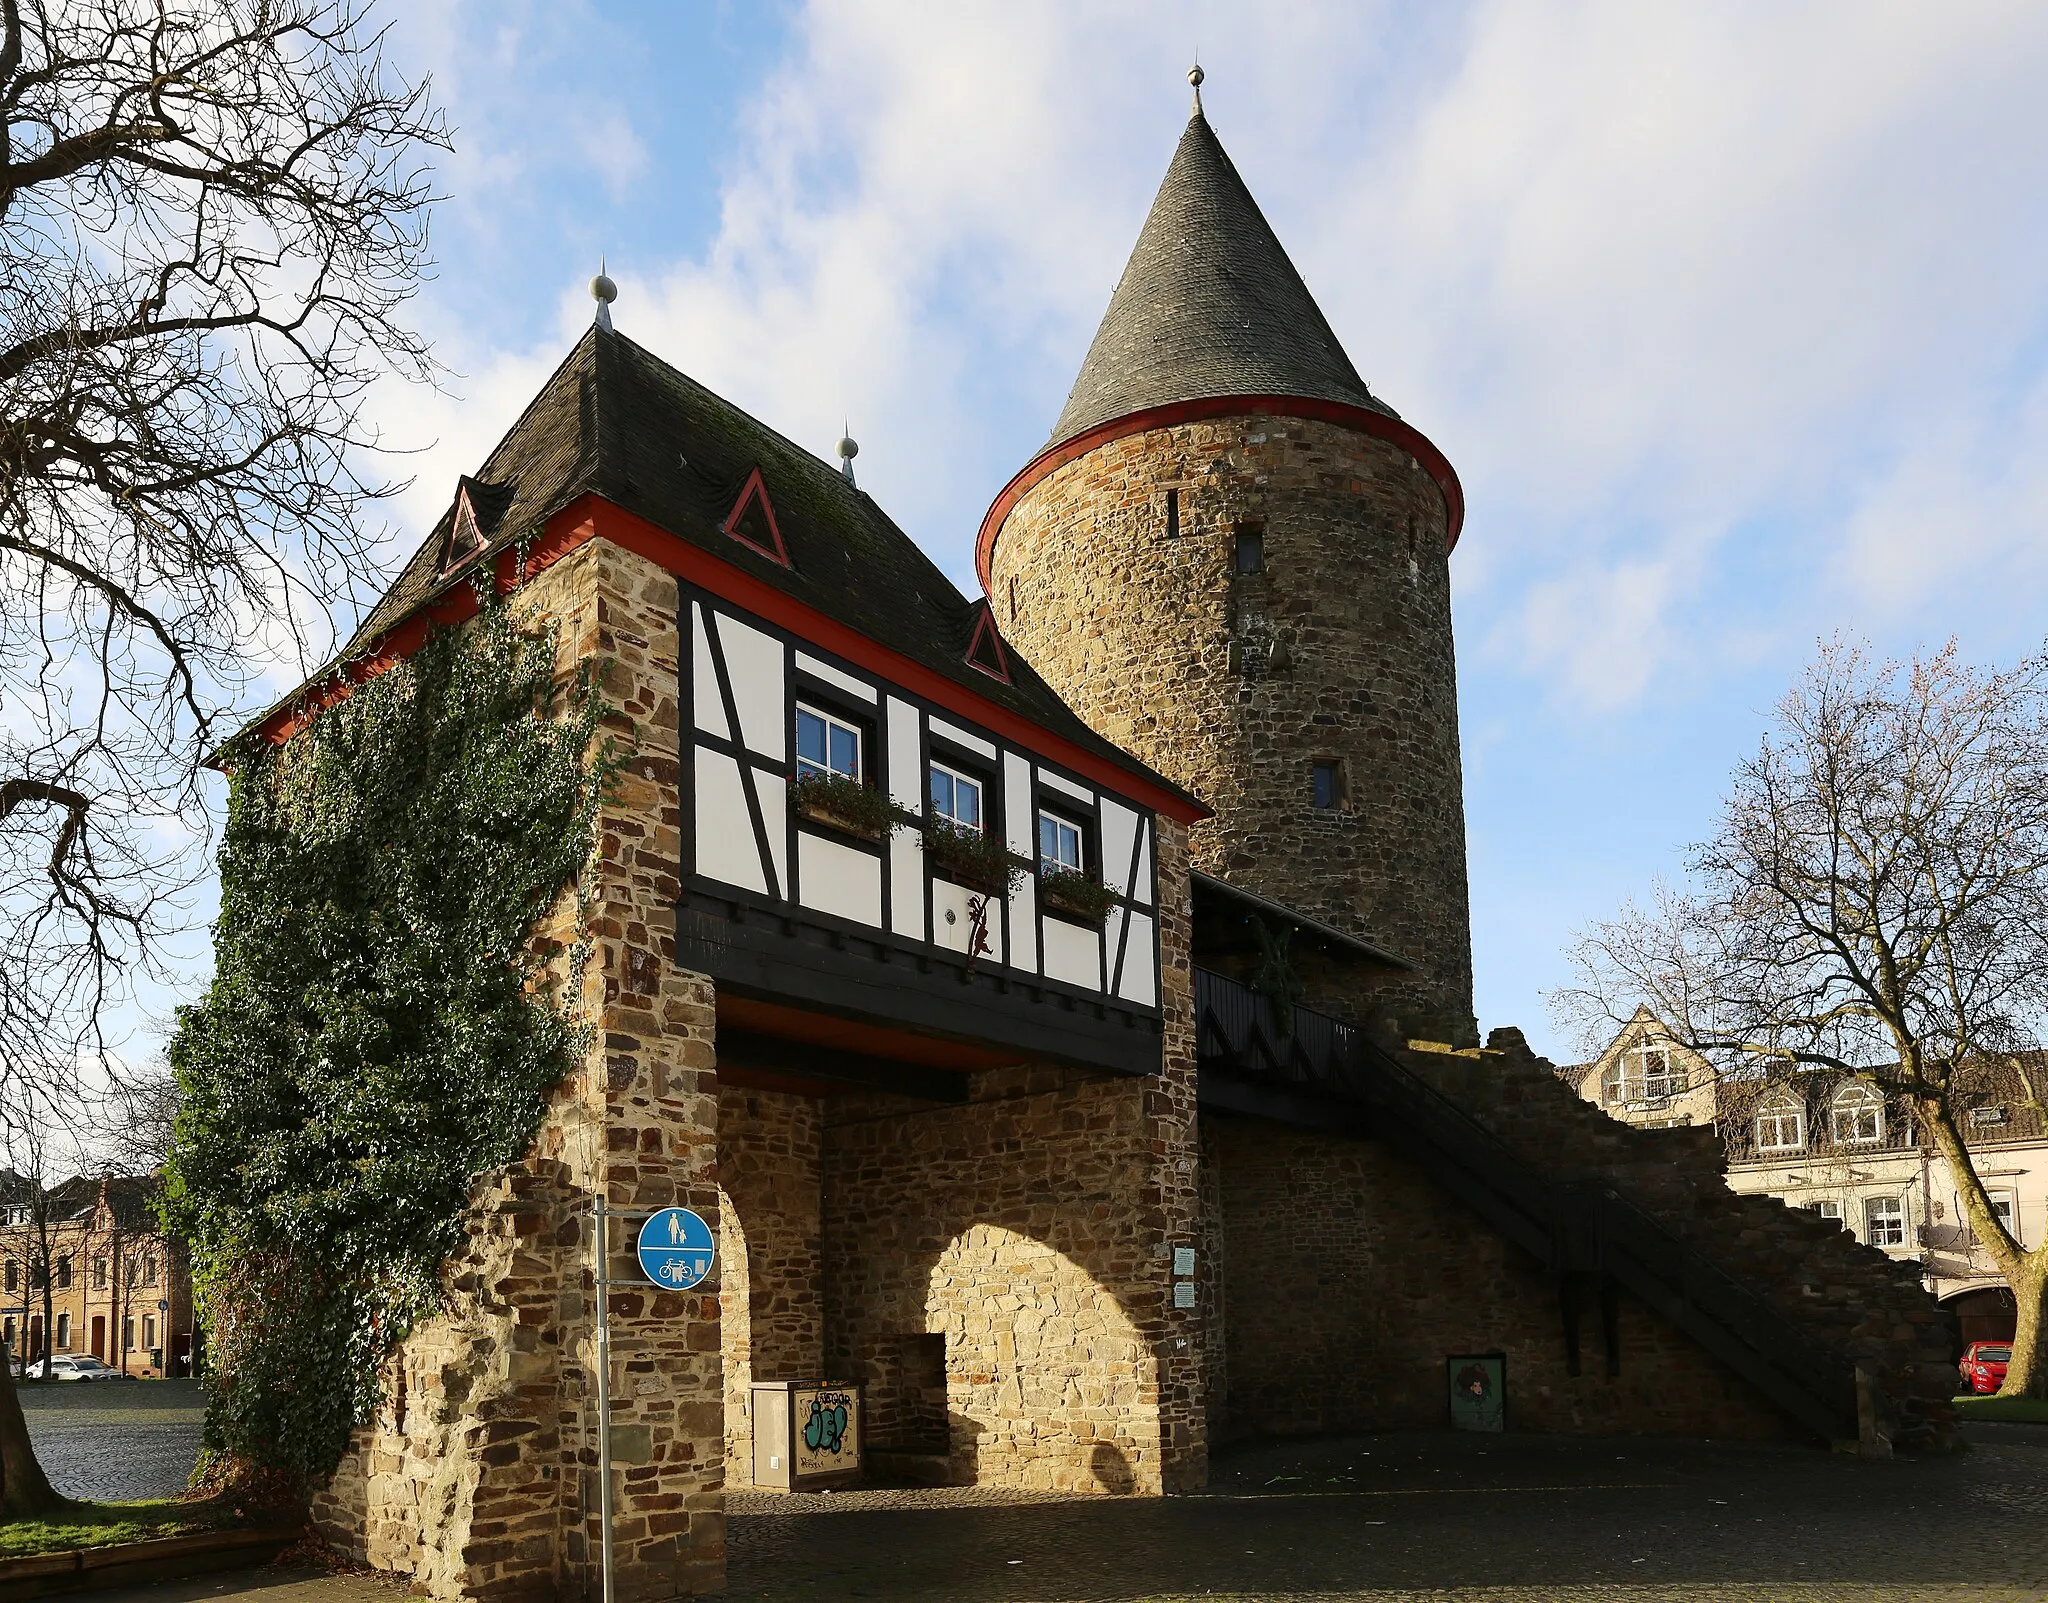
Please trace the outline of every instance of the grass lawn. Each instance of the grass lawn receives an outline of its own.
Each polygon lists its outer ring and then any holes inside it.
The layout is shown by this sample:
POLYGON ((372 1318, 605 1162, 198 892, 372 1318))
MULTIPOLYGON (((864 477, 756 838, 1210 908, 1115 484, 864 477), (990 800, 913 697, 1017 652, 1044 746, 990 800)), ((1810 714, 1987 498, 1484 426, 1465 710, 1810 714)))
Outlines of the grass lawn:
POLYGON ((155 1539, 217 1528, 233 1520, 218 1506, 172 1500, 121 1503, 71 1502, 43 1520, 0 1523, 0 1559, 155 1539))
POLYGON ((2048 1400, 2022 1397, 2009 1398, 1992 1395, 1964 1395, 1954 1399, 1957 1412, 1963 1419, 2021 1423, 2048 1423, 2048 1400))

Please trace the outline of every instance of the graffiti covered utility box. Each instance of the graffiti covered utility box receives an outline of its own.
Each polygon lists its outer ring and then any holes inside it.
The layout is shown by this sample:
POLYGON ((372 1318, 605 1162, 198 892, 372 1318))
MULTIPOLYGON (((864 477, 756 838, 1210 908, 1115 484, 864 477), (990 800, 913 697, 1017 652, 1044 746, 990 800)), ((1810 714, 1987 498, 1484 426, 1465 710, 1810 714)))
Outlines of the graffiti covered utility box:
POLYGON ((835 1385, 819 1381, 755 1382, 752 1387, 753 1439, 753 1485, 800 1492, 839 1484, 860 1475, 862 1444, 861 1387, 835 1385))

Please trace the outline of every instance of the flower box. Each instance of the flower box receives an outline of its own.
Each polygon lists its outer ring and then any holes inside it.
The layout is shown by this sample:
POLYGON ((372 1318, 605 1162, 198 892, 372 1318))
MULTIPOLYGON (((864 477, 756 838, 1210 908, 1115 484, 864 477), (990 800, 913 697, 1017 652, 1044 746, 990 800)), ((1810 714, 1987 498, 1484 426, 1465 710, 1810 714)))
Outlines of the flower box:
POLYGON ((887 799, 871 787, 842 775, 812 773, 798 777, 792 788, 792 803, 800 817, 872 843, 881 843, 900 819, 896 810, 887 799))
POLYGON ((993 837, 984 832, 963 827, 935 815, 924 820, 925 850, 935 868, 965 887, 986 895, 1007 896, 1022 872, 1022 865, 993 837))
POLYGON ((1042 868, 1039 877, 1039 899, 1046 910, 1099 929, 1105 923, 1108 912, 1117 900, 1115 893, 1091 875, 1071 870, 1042 868))

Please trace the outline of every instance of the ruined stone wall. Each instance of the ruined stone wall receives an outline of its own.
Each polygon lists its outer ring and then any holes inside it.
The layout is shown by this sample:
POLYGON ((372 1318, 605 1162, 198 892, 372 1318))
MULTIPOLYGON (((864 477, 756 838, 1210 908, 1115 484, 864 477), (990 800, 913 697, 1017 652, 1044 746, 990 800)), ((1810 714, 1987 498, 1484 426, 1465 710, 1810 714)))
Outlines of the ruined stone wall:
POLYGON ((1210 1411, 1219 1436, 1442 1428, 1448 1424, 1446 1359, 1454 1354, 1504 1353, 1510 1430, 1596 1434, 1648 1434, 1773 1440, 1795 1438, 1795 1430, 1733 1373, 1625 1291, 1619 1299, 1620 1374, 1608 1375, 1597 1300, 1587 1293, 1580 1314, 1581 1373, 1569 1374, 1558 1279, 1434 1182, 1391 1141, 1348 1140, 1266 1122, 1210 1114, 1204 1116, 1203 1158, 1222 1199, 1226 1370, 1210 1411))
POLYGON ((1402 449, 1329 423, 1256 416, 1179 424, 1117 439, 1060 468, 1025 493, 1006 521, 992 556, 992 599, 1005 634, 1091 726, 1205 799, 1216 816, 1195 829, 1195 865, 1364 936, 1424 965, 1421 976, 1389 976, 1380 997, 1404 1016, 1409 1035, 1473 1042, 1469 916, 1444 501, 1434 481, 1402 449), (1331 811, 1312 806, 1311 763, 1340 762, 1347 794, 1331 811), (1235 572, 1235 537, 1242 527, 1263 529, 1265 572, 1235 572), (1167 537, 1167 492, 1178 493, 1179 537, 1167 537))
MULTIPOLYGON (((648 562, 601 541, 582 546, 523 590, 518 603, 557 625, 562 674, 595 658, 626 760, 579 890, 563 897, 535 940, 563 951, 581 939, 588 953, 575 1003, 592 1027, 589 1054, 556 1093, 528 1157, 476 1188, 465 1248, 447 1270, 448 1311, 417 1329, 390 1362, 382 1404, 314 1505, 315 1525, 341 1548, 380 1568, 411 1574, 415 1591, 440 1598, 594 1596, 598 1511, 593 1271, 588 1197, 597 1186, 623 1211, 681 1204, 717 1216, 712 984, 674 966, 673 933, 679 862, 676 582, 648 562)), ((612 1294, 616 1595, 626 1601, 719 1591, 724 1574, 722 1386, 717 1286, 689 1292, 612 1294)), ((632 1274, 632 1225, 615 1230, 611 1277, 632 1274)))
POLYGON ((819 1378, 824 1371, 821 1271, 821 1104, 813 1098, 736 1086, 719 1087, 719 1177, 724 1205, 720 1225, 727 1485, 752 1484, 751 1382, 819 1378))
POLYGON ((1171 1307, 1172 1247, 1194 1241, 1197 1180, 1185 832, 1162 820, 1160 846, 1165 1051, 1161 1076, 1119 1077, 1041 1065, 978 1072, 964 1106, 913 1106, 894 1098, 848 1099, 830 1106, 824 1135, 827 1367, 833 1378, 867 1385, 869 1442, 887 1451, 947 1453, 951 1479, 994 1486, 1152 1493, 1200 1485, 1207 1471, 1200 1385, 1200 1311, 1171 1307), (928 1362, 940 1365, 945 1435, 931 1441, 929 1387, 928 1362))

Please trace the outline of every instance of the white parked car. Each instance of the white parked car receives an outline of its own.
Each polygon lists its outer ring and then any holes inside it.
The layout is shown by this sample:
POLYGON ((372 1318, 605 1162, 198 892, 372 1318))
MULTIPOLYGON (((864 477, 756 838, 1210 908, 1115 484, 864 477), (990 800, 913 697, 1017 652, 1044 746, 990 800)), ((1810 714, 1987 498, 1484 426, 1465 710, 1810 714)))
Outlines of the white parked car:
MULTIPOLYGON (((81 1355, 56 1355, 51 1361, 49 1374, 53 1381, 95 1381, 121 1378, 119 1372, 97 1358, 81 1355)), ((40 1364, 31 1364, 31 1370, 40 1372, 40 1364)))

